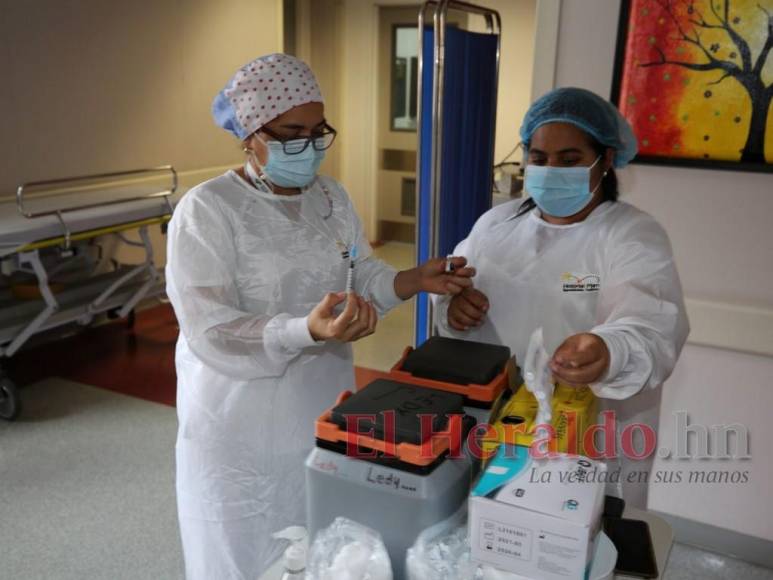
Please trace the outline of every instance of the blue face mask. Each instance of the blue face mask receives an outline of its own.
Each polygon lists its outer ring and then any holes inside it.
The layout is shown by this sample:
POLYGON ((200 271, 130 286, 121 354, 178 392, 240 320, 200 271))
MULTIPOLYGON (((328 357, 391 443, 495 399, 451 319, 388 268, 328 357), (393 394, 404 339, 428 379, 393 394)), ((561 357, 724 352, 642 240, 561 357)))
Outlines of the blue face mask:
POLYGON ((528 192, 536 204, 543 213, 556 217, 569 217, 582 211, 590 202, 594 194, 601 184, 601 179, 593 190, 590 189, 590 170, 601 160, 600 155, 590 167, 559 167, 527 165, 525 173, 524 189, 528 192))
MULTIPOLYGON (((310 142, 300 154, 286 154, 282 142, 271 140, 273 141, 264 141, 268 149, 268 160, 265 166, 261 167, 263 173, 268 180, 275 185, 287 188, 301 188, 309 184, 316 176, 320 165, 325 155, 325 151, 317 151, 310 142)), ((291 150, 293 146, 301 148, 307 139, 297 139, 286 142, 286 147, 291 150)))

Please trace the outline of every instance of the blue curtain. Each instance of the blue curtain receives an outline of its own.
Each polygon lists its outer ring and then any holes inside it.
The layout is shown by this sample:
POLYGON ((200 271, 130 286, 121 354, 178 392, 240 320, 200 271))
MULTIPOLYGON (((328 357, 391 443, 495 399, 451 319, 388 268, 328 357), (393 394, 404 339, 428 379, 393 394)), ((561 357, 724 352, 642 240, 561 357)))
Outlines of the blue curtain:
MULTIPOLYGON (((473 33, 455 28, 447 28, 444 80, 440 193, 439 255, 444 256, 452 252, 456 244, 467 236, 478 217, 491 207, 494 130, 494 111, 496 92, 496 62, 497 36, 490 34, 473 33)), ((432 167, 432 89, 434 53, 432 28, 426 28, 424 32, 422 109, 420 153, 421 173, 419 197, 419 258, 421 262, 431 257, 429 245, 431 225, 430 186, 432 167)), ((428 296, 423 294, 418 297, 416 316, 416 346, 427 340, 428 296)))

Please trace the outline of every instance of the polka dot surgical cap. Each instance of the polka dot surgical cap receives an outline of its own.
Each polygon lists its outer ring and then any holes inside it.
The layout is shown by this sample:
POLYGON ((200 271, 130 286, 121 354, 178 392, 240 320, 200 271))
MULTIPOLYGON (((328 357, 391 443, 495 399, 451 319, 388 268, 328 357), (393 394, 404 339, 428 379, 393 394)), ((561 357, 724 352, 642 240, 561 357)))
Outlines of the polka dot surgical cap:
POLYGON ((212 105, 212 113, 216 124, 230 132, 240 139, 244 139, 271 121, 294 107, 311 102, 323 102, 319 86, 309 66, 302 61, 290 55, 276 53, 257 58, 239 69, 215 98, 212 105))

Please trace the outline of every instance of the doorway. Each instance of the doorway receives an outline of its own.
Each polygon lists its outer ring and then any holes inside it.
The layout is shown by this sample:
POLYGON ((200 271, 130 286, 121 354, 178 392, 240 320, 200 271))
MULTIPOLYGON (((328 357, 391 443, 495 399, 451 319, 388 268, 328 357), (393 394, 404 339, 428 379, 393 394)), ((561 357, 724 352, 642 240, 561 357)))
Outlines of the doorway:
MULTIPOLYGON (((415 239, 417 132, 419 39, 417 22, 420 5, 406 7, 379 6, 378 56, 377 159, 376 211, 379 240, 386 242, 400 242, 413 244, 415 239)), ((464 22, 465 14, 451 13, 448 20, 451 25, 458 26, 464 22)))

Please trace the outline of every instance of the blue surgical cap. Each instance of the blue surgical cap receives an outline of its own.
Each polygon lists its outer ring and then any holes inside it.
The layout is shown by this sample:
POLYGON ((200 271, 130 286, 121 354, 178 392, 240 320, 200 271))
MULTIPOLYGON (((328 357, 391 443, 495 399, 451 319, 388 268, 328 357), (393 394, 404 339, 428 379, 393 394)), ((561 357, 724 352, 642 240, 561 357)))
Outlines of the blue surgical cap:
POLYGON ((520 138, 526 144, 530 143, 533 134, 539 127, 548 123, 559 122, 568 123, 576 126, 590 135, 599 143, 615 150, 614 167, 619 168, 628 164, 638 151, 637 140, 630 125, 613 104, 592 92, 581 88, 558 88, 544 95, 532 104, 527 112, 520 130, 520 138))

